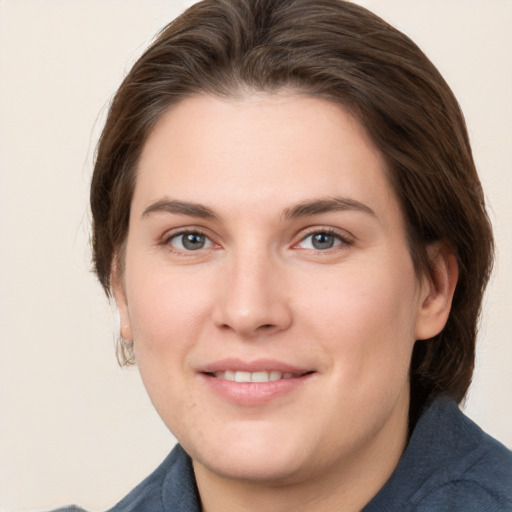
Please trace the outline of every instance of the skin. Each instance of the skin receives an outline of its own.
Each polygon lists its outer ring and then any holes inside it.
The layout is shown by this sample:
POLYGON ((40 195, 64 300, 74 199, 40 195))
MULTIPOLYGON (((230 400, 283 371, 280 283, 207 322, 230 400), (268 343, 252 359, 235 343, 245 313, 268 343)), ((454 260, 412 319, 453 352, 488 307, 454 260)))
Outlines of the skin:
POLYGON ((114 275, 116 301, 121 312, 121 336, 134 341, 136 358, 145 386, 160 416, 192 458, 204 511, 360 510, 388 480, 406 445, 409 398, 408 370, 414 341, 435 336, 446 322, 457 274, 453 257, 440 244, 430 248, 435 270, 433 279, 418 278, 412 264, 400 207, 386 176, 384 160, 357 121, 338 105, 289 92, 252 94, 239 99, 221 99, 203 94, 189 98, 167 111, 150 134, 139 164, 126 245, 123 277, 114 275), (210 363, 230 357, 248 363, 267 358, 312 372, 289 391, 257 406, 234 403, 212 389, 201 370, 210 363), (183 231, 205 234, 203 247, 193 251, 184 247, 183 231), (315 247, 314 240, 332 242, 332 247, 315 247), (313 201, 314 208, 297 208, 313 201))

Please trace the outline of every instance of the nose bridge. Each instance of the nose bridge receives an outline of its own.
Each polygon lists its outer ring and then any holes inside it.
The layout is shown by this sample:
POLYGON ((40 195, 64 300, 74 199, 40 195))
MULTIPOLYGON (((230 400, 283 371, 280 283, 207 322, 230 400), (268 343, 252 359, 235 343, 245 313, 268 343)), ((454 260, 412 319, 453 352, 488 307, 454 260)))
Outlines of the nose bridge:
POLYGON ((227 274, 223 281, 221 297, 217 305, 215 322, 218 326, 231 329, 244 336, 250 336, 263 332, 277 331, 287 328, 291 322, 291 313, 284 284, 282 268, 279 259, 268 250, 256 247, 252 244, 248 244, 244 247, 240 247, 230 255, 226 270, 227 274))

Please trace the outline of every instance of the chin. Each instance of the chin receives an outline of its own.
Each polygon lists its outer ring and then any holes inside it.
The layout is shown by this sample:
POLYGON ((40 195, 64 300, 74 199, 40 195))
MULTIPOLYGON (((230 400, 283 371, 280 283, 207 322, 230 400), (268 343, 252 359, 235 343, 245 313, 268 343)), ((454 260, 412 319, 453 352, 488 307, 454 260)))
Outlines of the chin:
POLYGON ((245 428, 243 433, 228 430, 212 439, 208 444, 204 439, 200 446, 183 444, 185 449, 195 462, 214 474, 225 478, 272 484, 285 483, 300 479, 300 475, 307 464, 307 454, 297 447, 304 447, 304 440, 298 440, 286 430, 265 428, 245 428))
POLYGON ((206 460, 196 459, 194 466, 199 463, 209 471, 220 477, 227 479, 263 484, 270 486, 278 486, 298 482, 304 478, 303 474, 304 472, 300 463, 293 464, 298 461, 285 461, 281 456, 277 461, 275 457, 250 459, 248 456, 244 457, 237 455, 213 460, 206 460))

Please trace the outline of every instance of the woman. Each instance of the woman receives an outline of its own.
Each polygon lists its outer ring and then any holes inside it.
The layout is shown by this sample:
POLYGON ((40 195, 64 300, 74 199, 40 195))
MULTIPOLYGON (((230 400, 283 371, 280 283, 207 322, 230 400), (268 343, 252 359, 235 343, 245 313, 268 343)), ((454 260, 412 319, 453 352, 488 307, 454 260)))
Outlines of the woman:
POLYGON ((115 97, 99 144, 91 191, 95 267, 106 293, 114 295, 121 317, 120 355, 125 362, 136 362, 150 397, 162 419, 180 443, 159 468, 112 511, 223 510, 503 511, 512 509, 512 454, 458 411, 472 376, 477 320, 492 261, 492 235, 462 116, 453 94, 432 64, 408 38, 360 6, 337 0, 207 0, 195 5, 164 29, 127 76, 115 97))

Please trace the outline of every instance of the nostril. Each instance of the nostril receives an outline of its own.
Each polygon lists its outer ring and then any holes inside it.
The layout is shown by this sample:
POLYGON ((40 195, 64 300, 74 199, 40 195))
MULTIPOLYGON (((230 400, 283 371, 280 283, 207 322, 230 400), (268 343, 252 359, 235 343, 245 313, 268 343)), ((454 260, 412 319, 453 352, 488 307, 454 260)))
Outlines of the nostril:
POLYGON ((270 324, 263 324, 258 327, 257 331, 262 332, 270 331, 272 332, 275 328, 276 330, 276 325, 274 324, 270 324))

